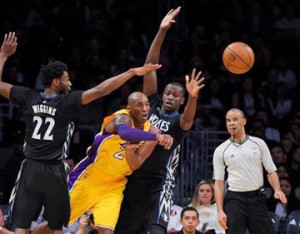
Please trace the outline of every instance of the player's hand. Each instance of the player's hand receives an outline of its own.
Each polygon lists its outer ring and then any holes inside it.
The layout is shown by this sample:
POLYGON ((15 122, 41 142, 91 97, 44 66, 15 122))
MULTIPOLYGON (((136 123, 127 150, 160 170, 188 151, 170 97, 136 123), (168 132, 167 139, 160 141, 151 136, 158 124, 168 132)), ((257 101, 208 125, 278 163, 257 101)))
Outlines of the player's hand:
POLYGON ((201 89, 205 86, 203 83, 203 82, 205 78, 201 76, 202 74, 202 72, 200 70, 196 75, 196 69, 194 68, 192 72, 191 77, 188 75, 187 74, 185 78, 186 82, 186 88, 190 96, 191 95, 193 97, 198 97, 198 94, 200 90, 201 89))
POLYGON ((224 211, 220 211, 222 212, 218 212, 218 220, 221 227, 226 230, 228 229, 227 222, 227 216, 224 211))
POLYGON ((171 135, 165 134, 157 134, 157 138, 159 145, 163 146, 165 149, 169 150, 171 147, 173 143, 173 137, 169 136, 171 135))
POLYGON ((150 64, 146 64, 142 67, 132 68, 132 70, 136 76, 142 76, 152 71, 157 70, 161 68, 161 65, 159 64, 154 64, 148 63, 150 64))
POLYGON ((176 22, 175 19, 175 18, 179 13, 181 8, 180 6, 178 7, 174 10, 175 9, 171 9, 163 19, 161 22, 160 28, 163 29, 167 30, 168 29, 176 22))
POLYGON ((8 57, 15 53, 17 46, 17 38, 14 32, 10 32, 7 34, 5 34, 2 46, 1 47, 1 52, 0 52, 2 56, 8 57))
POLYGON ((274 192, 274 197, 275 199, 279 199, 284 205, 285 203, 286 205, 287 201, 285 194, 280 190, 274 192))

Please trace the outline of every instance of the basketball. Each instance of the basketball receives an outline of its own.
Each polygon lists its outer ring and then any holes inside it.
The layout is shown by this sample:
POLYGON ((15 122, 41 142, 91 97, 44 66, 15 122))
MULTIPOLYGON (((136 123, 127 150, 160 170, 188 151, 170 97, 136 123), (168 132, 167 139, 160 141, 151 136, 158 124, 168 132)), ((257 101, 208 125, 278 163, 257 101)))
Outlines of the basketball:
POLYGON ((255 58, 254 53, 251 47, 248 45, 242 42, 236 42, 229 44, 225 49, 222 56, 224 65, 227 70, 235 74, 242 74, 248 72, 252 67, 254 63, 255 58))

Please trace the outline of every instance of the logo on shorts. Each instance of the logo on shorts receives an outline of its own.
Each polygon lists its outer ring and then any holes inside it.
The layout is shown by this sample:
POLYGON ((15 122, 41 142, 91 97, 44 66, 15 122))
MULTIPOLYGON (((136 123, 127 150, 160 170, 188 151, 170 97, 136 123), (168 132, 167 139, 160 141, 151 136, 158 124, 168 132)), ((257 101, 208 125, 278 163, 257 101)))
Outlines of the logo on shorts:
POLYGON ((168 213, 167 212, 163 212, 161 215, 161 217, 165 222, 169 222, 169 220, 170 218, 168 213))

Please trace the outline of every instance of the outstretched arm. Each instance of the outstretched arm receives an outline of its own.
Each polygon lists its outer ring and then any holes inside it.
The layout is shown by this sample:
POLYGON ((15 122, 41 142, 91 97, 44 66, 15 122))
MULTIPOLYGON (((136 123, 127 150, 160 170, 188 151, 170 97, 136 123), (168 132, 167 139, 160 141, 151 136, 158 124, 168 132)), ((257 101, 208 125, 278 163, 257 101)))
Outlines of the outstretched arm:
POLYGON ((201 77, 202 72, 198 72, 196 75, 196 69, 193 69, 191 77, 190 78, 187 74, 185 78, 186 82, 186 88, 188 92, 188 100, 183 113, 182 114, 180 118, 180 124, 182 129, 187 131, 188 130, 192 127, 196 111, 198 95, 200 90, 204 87, 203 80, 204 82, 204 77, 201 77))
POLYGON ((132 68, 125 72, 121 74, 108 79, 104 81, 95 87, 83 92, 82 99, 82 105, 85 105, 103 96, 107 95, 118 88, 131 78, 135 76, 142 76, 149 72, 159 69, 162 66, 158 64, 147 64, 142 67, 132 68))
MULTIPOLYGON (((151 45, 146 58, 146 63, 158 63, 160 55, 161 47, 168 29, 175 23, 175 17, 179 14, 180 10, 181 7, 177 7, 175 10, 173 9, 168 12, 161 22, 160 27, 151 45)), ((157 75, 155 70, 144 75, 143 84, 143 93, 144 93, 148 96, 152 95, 153 94, 157 91, 157 75)))
POLYGON ((5 82, 2 82, 2 76, 4 65, 8 57, 14 54, 16 50, 17 46, 17 38, 14 32, 9 32, 11 33, 5 34, 3 43, 2 44, 0 54, 0 94, 6 98, 9 99, 10 95, 10 92, 12 85, 5 82))
MULTIPOLYGON (((125 140, 129 142, 134 142, 134 143, 142 141, 156 141, 157 144, 157 142, 166 149, 170 149, 170 146, 171 148, 173 142, 173 138, 166 134, 160 134, 159 131, 153 131, 155 130, 149 131, 149 132, 134 128, 130 126, 131 124, 131 119, 129 115, 123 114, 117 114, 119 115, 115 115, 113 119, 105 126, 105 131, 108 133, 112 133, 120 135, 121 139, 125 140)), ((151 130, 155 127, 151 126, 151 130)))

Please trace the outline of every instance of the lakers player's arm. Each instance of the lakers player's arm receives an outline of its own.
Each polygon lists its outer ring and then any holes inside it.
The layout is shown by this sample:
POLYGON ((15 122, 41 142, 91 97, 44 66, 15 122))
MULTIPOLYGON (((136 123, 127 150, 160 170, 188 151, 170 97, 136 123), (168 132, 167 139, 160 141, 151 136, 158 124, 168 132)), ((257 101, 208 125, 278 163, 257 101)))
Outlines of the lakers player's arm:
MULTIPOLYGON (((161 47, 163 43, 164 39, 169 28, 175 23, 175 19, 177 15, 178 15, 180 11, 180 7, 177 7, 175 10, 173 9, 168 12, 161 22, 159 29, 151 45, 147 55, 145 63, 158 63, 160 55, 161 47)), ((152 71, 144 75, 143 82, 143 93, 145 93, 148 97, 155 93, 157 90, 157 76, 156 71, 152 71)))
POLYGON ((9 57, 15 53, 17 46, 17 38, 14 32, 9 32, 11 33, 5 34, 3 42, 1 47, 0 56, 0 94, 4 97, 8 99, 10 98, 10 92, 12 85, 8 83, 2 81, 2 75, 4 66, 7 59, 9 57))
POLYGON ((158 69, 162 66, 158 64, 145 64, 144 66, 140 67, 132 68, 125 72, 116 76, 110 78, 102 82, 98 85, 82 93, 82 105, 85 105, 101 97, 109 94, 121 86, 127 81, 131 78, 135 76, 142 76, 147 73, 158 69))
POLYGON ((160 137, 158 133, 150 132, 146 132, 142 130, 137 129, 130 126, 131 124, 131 118, 129 115, 123 114, 117 114, 119 115, 115 115, 113 119, 109 122, 105 128, 105 132, 109 133, 118 134, 123 140, 131 142, 138 142, 147 140, 150 141, 155 141, 159 140, 160 137))
POLYGON ((168 149, 169 149, 173 142, 173 138, 169 135, 165 134, 159 134, 160 131, 155 127, 151 125, 150 130, 148 130, 158 135, 159 137, 158 141, 146 141, 141 144, 138 148, 135 148, 136 144, 133 146, 129 144, 126 147, 126 157, 128 164, 132 171, 138 169, 151 154, 157 144, 158 143, 168 149))
POLYGON ((199 92, 204 86, 203 82, 205 77, 201 77, 202 72, 198 72, 196 75, 196 69, 193 69, 191 76, 187 75, 186 76, 185 78, 186 82, 186 88, 188 92, 188 100, 183 113, 182 114, 180 118, 180 125, 182 129, 186 131, 190 129, 192 127, 194 118, 195 116, 197 105, 197 101, 199 92))

